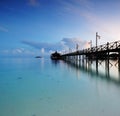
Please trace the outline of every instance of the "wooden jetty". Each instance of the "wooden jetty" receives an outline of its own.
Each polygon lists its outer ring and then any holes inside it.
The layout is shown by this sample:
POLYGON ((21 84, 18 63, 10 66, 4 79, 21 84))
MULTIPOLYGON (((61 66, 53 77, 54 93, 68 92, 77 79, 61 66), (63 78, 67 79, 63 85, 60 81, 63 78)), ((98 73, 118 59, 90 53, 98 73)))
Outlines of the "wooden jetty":
MULTIPOLYGON (((85 56, 87 58, 93 58, 91 59, 95 58, 99 58, 98 59, 102 58, 106 58, 109 57, 110 59, 111 55, 110 53, 114 53, 118 54, 117 57, 120 58, 120 41, 116 41, 114 42, 110 42, 112 43, 107 42, 107 44, 105 44, 98 46, 93 47, 86 49, 81 50, 77 50, 77 51, 64 54, 62 54, 62 58, 65 59, 68 57, 73 56, 80 56, 78 57, 82 56, 85 56)), ((114 55, 113 56, 114 58, 114 55)))
POLYGON ((109 56, 109 53, 112 52, 118 52, 116 53, 120 54, 120 41, 117 41, 113 42, 110 43, 108 41, 107 44, 105 44, 98 46, 93 47, 86 49, 81 50, 77 50, 77 51, 65 54, 62 54, 62 56, 63 58, 67 56, 71 56, 82 55, 86 55, 86 57, 88 57, 92 56, 96 57, 100 55, 100 56, 105 55, 109 56))
POLYGON ((86 49, 81 50, 77 50, 74 52, 72 52, 64 54, 61 55, 62 59, 66 61, 79 61, 79 62, 84 64, 84 63, 89 61, 91 60, 95 60, 96 62, 96 72, 97 72, 99 60, 105 60, 106 62, 105 64, 108 71, 109 73, 109 69, 110 65, 113 65, 109 62, 111 58, 113 59, 117 59, 116 66, 117 64, 120 72, 120 40, 118 41, 112 42, 110 43, 108 42, 105 44, 93 47, 86 49))

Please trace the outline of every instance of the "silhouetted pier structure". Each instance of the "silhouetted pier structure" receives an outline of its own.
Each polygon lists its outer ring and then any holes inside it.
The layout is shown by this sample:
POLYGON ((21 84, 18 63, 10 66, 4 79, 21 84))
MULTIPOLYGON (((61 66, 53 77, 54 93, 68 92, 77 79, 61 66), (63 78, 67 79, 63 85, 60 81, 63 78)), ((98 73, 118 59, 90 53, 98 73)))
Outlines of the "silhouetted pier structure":
POLYGON ((77 51, 64 54, 61 56, 64 58, 68 56, 75 56, 80 55, 78 56, 82 55, 85 55, 86 57, 93 58, 99 58, 100 57, 101 59, 101 56, 106 58, 106 56, 110 57, 111 55, 108 53, 113 52, 118 52, 116 53, 120 54, 120 41, 115 41, 117 42, 110 42, 112 43, 107 42, 107 44, 100 45, 95 47, 87 48, 89 49, 77 50, 77 51))
POLYGON ((78 62, 83 65, 88 64, 89 66, 90 61, 94 61, 92 60, 96 61, 96 72, 98 72, 98 64, 102 62, 104 59, 105 63, 105 66, 108 72, 107 74, 109 77, 109 67, 113 65, 110 62, 111 59, 116 59, 116 61, 117 61, 115 65, 118 66, 119 72, 120 70, 120 41, 114 41, 116 42, 112 42, 110 43, 108 42, 105 44, 93 47, 86 49, 81 50, 77 50, 73 52, 62 54, 62 58, 63 60, 71 62, 74 61, 78 62))

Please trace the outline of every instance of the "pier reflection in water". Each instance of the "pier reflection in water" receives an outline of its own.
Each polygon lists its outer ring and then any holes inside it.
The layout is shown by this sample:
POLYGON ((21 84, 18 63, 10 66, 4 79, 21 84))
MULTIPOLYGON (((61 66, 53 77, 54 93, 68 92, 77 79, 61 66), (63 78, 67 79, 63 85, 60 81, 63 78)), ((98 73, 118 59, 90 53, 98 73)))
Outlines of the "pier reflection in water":
MULTIPOLYGON (((98 77, 107 81, 110 81, 120 85, 120 70, 118 60, 109 60, 109 63, 108 60, 91 60, 85 59, 83 60, 78 60, 64 61, 65 63, 73 68, 75 68, 75 69, 77 73, 77 76, 80 72, 81 71, 83 72, 86 73, 92 77, 98 77)), ((78 78, 80 78, 79 76, 78 78)))
POLYGON ((89 59, 80 60, 76 59, 78 60, 66 60, 56 62, 58 63, 53 62, 53 63, 56 67, 56 69, 59 68, 59 70, 63 69, 64 70, 64 74, 62 71, 64 77, 59 77, 66 79, 65 76, 67 76, 67 80, 64 87, 62 91, 65 90, 66 90, 68 84, 70 84, 69 89, 70 90, 65 91, 64 96, 68 96, 65 94, 69 92, 67 91, 70 91, 69 97, 67 97, 67 99, 71 99, 70 102, 73 109, 79 109, 77 113, 80 114, 76 116, 81 116, 79 115, 87 116, 115 116, 119 116, 120 112, 119 108, 120 106, 120 81, 120 74, 118 66, 117 60, 109 60, 109 67, 107 67, 108 65, 108 61, 106 60, 87 60, 89 59), (75 100, 76 101, 75 103, 71 103, 71 102, 75 100))

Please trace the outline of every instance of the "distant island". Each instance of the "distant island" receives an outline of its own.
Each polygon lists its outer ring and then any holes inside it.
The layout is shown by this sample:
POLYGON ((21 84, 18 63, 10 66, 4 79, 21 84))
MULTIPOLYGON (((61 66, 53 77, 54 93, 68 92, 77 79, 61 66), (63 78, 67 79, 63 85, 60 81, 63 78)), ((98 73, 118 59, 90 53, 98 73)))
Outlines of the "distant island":
POLYGON ((37 56, 34 58, 42 58, 42 56, 37 56))

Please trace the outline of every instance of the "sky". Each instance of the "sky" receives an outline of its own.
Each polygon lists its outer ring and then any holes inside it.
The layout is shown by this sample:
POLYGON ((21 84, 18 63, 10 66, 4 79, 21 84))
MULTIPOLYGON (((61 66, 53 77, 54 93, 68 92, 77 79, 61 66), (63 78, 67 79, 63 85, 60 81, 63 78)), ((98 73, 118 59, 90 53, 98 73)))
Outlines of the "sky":
POLYGON ((44 55, 48 55, 56 50, 63 53, 69 50, 75 50, 76 44, 78 44, 80 49, 84 49, 90 47, 89 43, 92 39, 92 46, 95 46, 96 31, 100 35, 100 39, 98 41, 98 45, 104 44, 108 42, 111 42, 120 40, 120 12, 119 14, 120 8, 120 0, 0 0, 0 56, 7 56, 5 57, 14 56, 29 56, 44 55))

